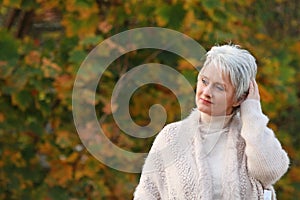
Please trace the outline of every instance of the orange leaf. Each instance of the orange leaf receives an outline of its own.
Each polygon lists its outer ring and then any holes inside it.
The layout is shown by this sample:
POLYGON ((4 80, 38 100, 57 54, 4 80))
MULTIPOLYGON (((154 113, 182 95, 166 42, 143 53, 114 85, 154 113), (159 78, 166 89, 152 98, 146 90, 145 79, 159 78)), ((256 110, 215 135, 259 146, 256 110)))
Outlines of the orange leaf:
POLYGON ((65 163, 63 163, 59 161, 56 161, 51 163, 51 170, 47 177, 45 181, 49 186, 59 185, 63 187, 65 187, 68 181, 72 180, 73 172, 73 167, 65 163))
POLYGON ((5 118, 4 114, 2 113, 0 113, 0 123, 3 122, 4 122, 5 118))
POLYGON ((72 146, 72 142, 70 137, 70 133, 66 131, 59 131, 55 134, 57 135, 56 141, 55 141, 57 145, 58 145, 62 148, 66 148, 72 146))
POLYGON ((26 64, 33 66, 35 66, 39 65, 41 58, 41 56, 39 52, 37 51, 32 51, 27 55, 26 55, 24 60, 26 64))
POLYGON ((271 93, 267 91, 267 90, 264 86, 260 85, 259 84, 259 89, 261 98, 264 102, 268 103, 273 101, 274 99, 271 93))
POLYGON ((297 168, 298 167, 295 167, 291 168, 291 169, 289 173, 289 177, 290 176, 292 181, 295 182, 300 182, 300 168, 299 167, 297 168))

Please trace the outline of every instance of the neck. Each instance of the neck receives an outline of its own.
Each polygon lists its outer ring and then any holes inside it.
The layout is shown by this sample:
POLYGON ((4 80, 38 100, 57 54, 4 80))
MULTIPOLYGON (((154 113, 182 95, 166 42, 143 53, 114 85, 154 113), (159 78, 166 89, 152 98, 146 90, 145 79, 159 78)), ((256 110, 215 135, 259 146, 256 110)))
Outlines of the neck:
POLYGON ((227 128, 231 119, 233 115, 234 114, 229 115, 219 116, 212 116, 202 112, 200 112, 200 124, 202 124, 205 128, 209 130, 210 131, 208 132, 215 131, 222 129, 227 128))

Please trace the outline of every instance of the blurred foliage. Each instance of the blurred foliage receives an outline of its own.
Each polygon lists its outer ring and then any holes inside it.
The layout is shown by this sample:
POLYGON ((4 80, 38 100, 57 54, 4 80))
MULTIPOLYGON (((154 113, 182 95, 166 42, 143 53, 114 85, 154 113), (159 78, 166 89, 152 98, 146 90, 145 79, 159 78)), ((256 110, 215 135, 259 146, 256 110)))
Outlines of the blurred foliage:
MULTIPOLYGON (((270 117, 270 124, 292 160, 290 170, 276 185, 278 199, 298 199, 300 195, 300 145, 299 124, 300 112, 299 102, 300 94, 300 6, 298 0, 188 0, 143 0, 68 0, 64 1, 28 0, 0 0, 0 49, 0 199, 130 199, 139 179, 139 174, 128 174, 111 169, 102 164, 87 152, 81 143, 74 126, 72 115, 71 97, 73 84, 79 66, 90 51, 100 42, 109 37, 122 31, 138 27, 153 26, 171 28, 186 34, 195 39, 208 50, 213 45, 231 42, 239 44, 248 49, 256 56, 259 67, 258 78, 264 112, 270 117)), ((151 62, 162 63, 176 68, 190 80, 195 81, 197 72, 187 63, 173 55, 155 50, 129 53, 116 60, 107 70, 98 91, 99 98, 96 107, 106 134, 118 146, 136 152, 147 152, 153 139, 141 140, 131 138, 122 133, 112 119, 110 105, 110 95, 116 82, 122 74, 139 64, 151 62)), ((130 111, 137 124, 148 124, 148 108, 155 103, 161 103, 168 110, 168 122, 180 119, 179 107, 175 97, 168 89, 154 85, 144 87, 132 97, 130 111)))

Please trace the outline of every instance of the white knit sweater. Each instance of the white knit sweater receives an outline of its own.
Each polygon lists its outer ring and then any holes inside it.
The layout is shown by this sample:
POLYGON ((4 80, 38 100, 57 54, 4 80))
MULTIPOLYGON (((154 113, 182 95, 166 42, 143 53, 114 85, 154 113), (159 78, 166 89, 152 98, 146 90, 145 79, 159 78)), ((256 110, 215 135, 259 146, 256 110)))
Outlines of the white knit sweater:
POLYGON ((242 103, 240 111, 234 114, 230 120, 224 117, 224 126, 217 131, 213 130, 215 127, 213 122, 208 126, 204 122, 204 118, 198 110, 194 110, 189 117, 184 120, 167 125, 158 135, 155 140, 144 165, 139 184, 136 189, 134 196, 134 200, 151 200, 160 199, 164 200, 175 199, 182 200, 189 199, 194 200, 203 199, 207 200, 214 199, 236 200, 243 199, 263 199, 263 189, 271 189, 273 192, 273 199, 276 199, 272 185, 288 170, 289 160, 287 154, 282 148, 271 129, 267 128, 268 118, 262 113, 261 109, 260 102, 255 100, 247 100, 242 103), (211 137, 211 133, 216 135, 211 137))
POLYGON ((230 120, 231 120, 233 115, 213 117, 203 113, 200 113, 200 120, 202 125, 198 133, 201 134, 203 142, 203 150, 205 151, 205 155, 212 175, 213 195, 213 200, 218 200, 222 199, 222 181, 223 169, 225 165, 225 157, 226 155, 224 149, 226 149, 227 134, 230 120))

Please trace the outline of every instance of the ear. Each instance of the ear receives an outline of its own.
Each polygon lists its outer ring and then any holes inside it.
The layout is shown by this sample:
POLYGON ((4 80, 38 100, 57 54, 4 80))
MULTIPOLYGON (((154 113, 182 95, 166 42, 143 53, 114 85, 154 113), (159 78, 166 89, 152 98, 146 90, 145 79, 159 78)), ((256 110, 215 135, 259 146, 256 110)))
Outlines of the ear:
POLYGON ((240 97, 239 97, 233 105, 233 107, 237 107, 240 106, 241 103, 246 99, 247 95, 248 94, 244 94, 240 97))

